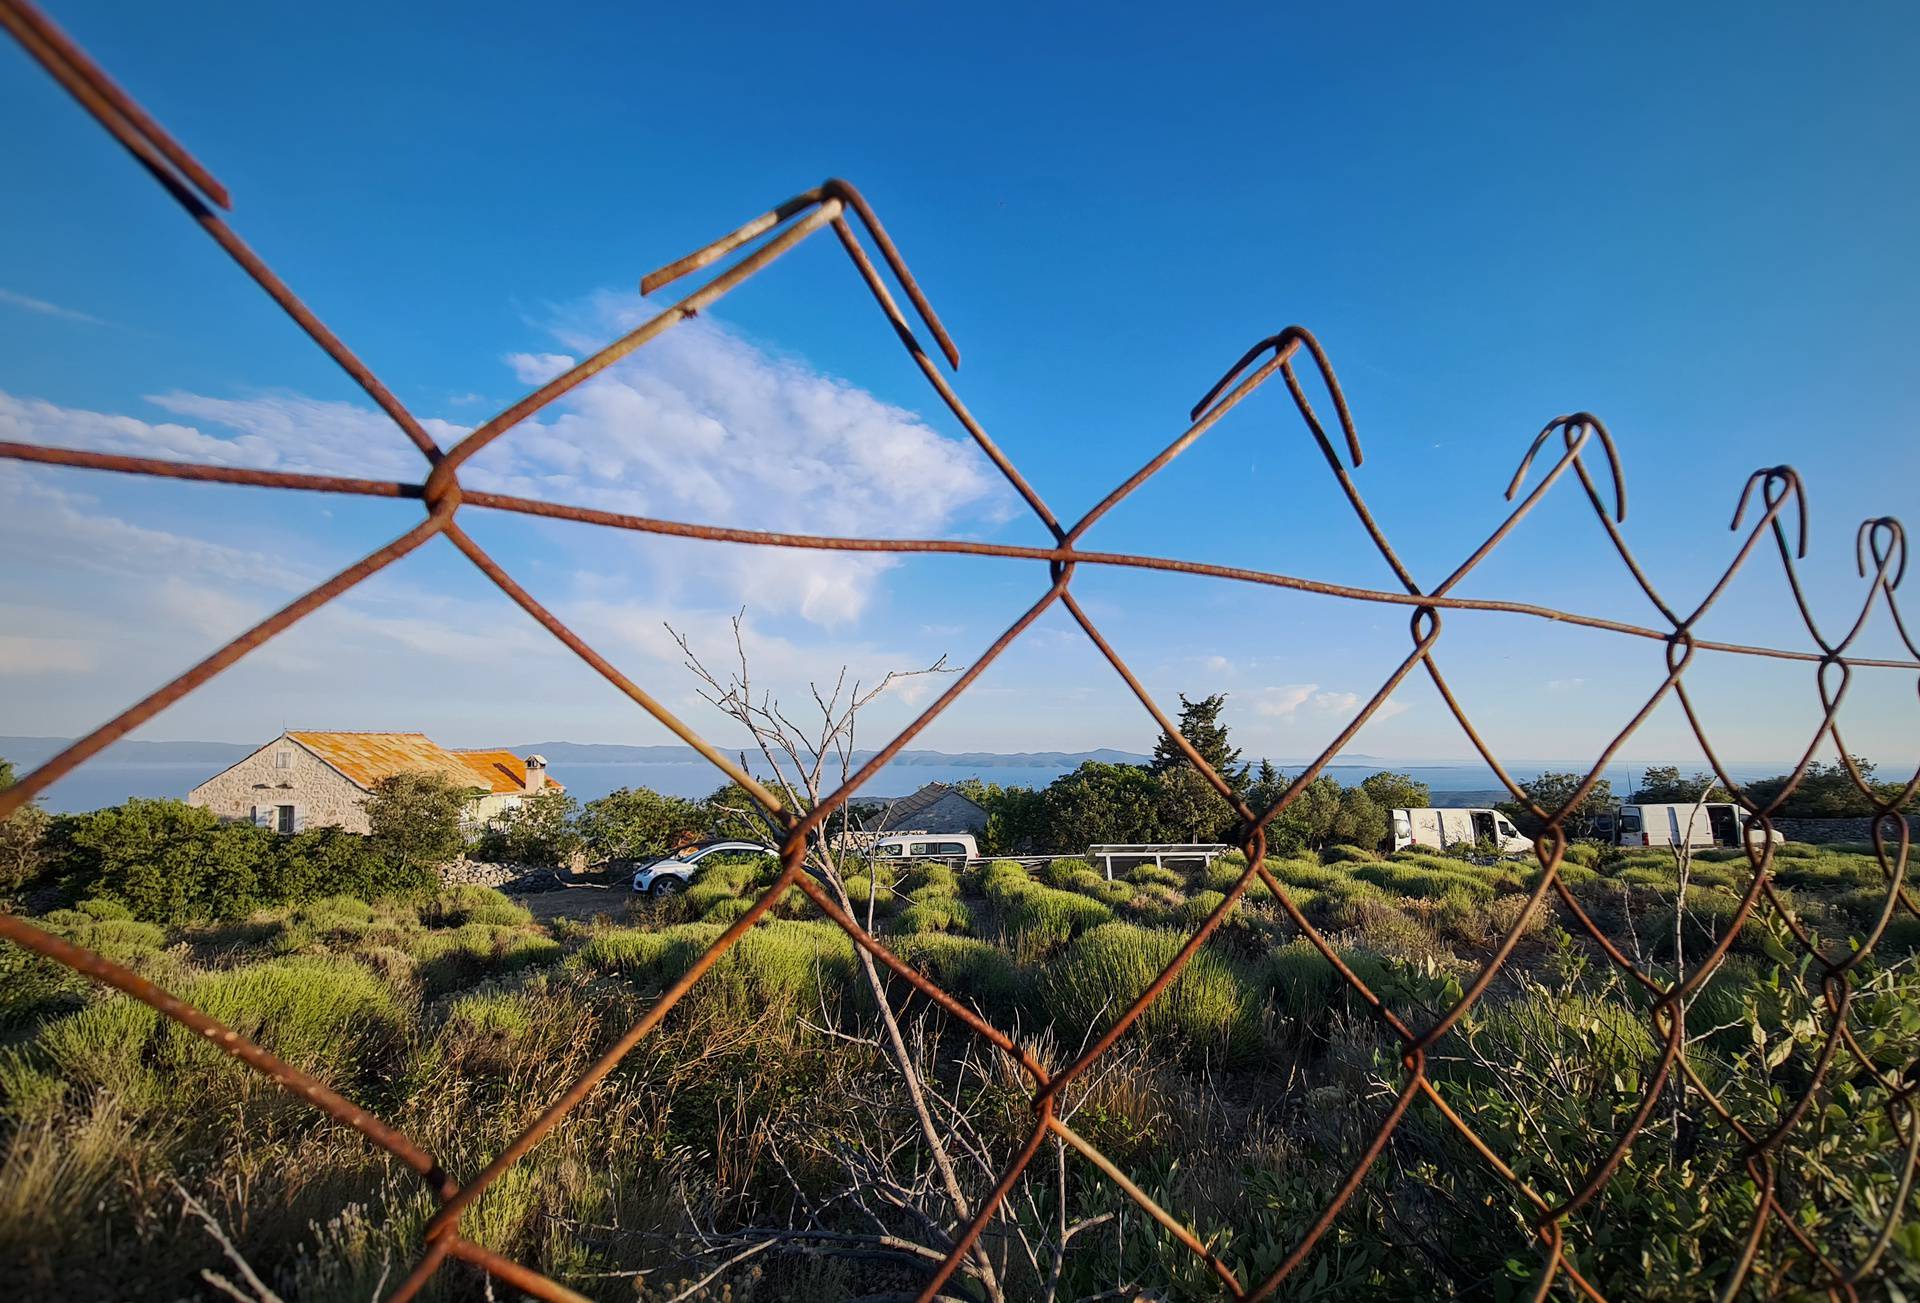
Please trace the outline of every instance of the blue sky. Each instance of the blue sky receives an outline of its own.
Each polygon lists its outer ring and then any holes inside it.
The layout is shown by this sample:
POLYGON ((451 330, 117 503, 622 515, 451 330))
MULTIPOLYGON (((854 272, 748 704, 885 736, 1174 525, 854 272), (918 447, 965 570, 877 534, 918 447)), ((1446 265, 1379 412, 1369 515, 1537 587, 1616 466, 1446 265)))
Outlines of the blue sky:
MULTIPOLYGON (((1804 571, 1817 613, 1843 627, 1860 603, 1851 542, 1862 516, 1915 513, 1920 389, 1906 352, 1919 284, 1918 19, 1905 7, 1368 8, 1360 10, 1026 9, 608 9, 532 28, 523 8, 159 9, 62 2, 50 12, 233 190, 236 228, 442 438, 450 438, 647 312, 639 276, 830 174, 855 180, 880 211, 964 353, 958 391, 1062 518, 1072 520, 1183 428, 1185 410, 1249 343, 1295 321, 1320 335, 1348 391, 1368 457, 1357 478, 1394 543, 1431 585, 1500 519, 1505 478, 1546 418, 1584 408, 1609 420, 1627 461, 1630 540, 1677 603, 1702 594, 1736 546, 1726 522, 1750 470, 1791 461, 1809 482, 1813 549, 1804 571)), ((413 479, 418 455, 72 102, 10 45, 0 51, 9 198, 0 208, 0 437, 413 479)), ((825 236, 482 456, 475 477, 516 490, 683 519, 801 530, 1047 541, 929 392, 825 236)), ((75 734, 302 589, 413 523, 418 507, 0 465, 0 529, 15 560, 0 585, 0 734, 75 734)), ((671 542, 468 512, 462 519, 538 595, 659 695, 730 744, 663 635, 668 620, 720 659, 728 614, 744 604, 760 675, 790 696, 806 679, 972 657, 1047 585, 1039 563, 936 558, 892 564, 671 542)), ((539 738, 649 742, 666 738, 437 542, 158 718, 143 736, 245 740, 290 727, 422 728, 456 745, 539 738)), ((1310 756, 1407 650, 1404 611, 1197 580, 1083 568, 1074 591, 1157 694, 1229 692, 1228 720, 1251 751, 1310 756)), ((1276 384, 1092 530, 1087 547, 1160 552, 1392 588, 1276 384)), ((1592 755, 1660 680, 1662 649, 1509 616, 1450 616, 1441 663, 1494 746, 1510 758, 1592 755)), ((1154 727, 1062 613, 1050 613, 918 745, 953 749, 1147 748, 1154 727)), ((1567 484, 1460 590, 1655 623, 1567 484)), ((1811 667, 1705 655, 1688 677, 1730 757, 1796 756, 1819 718, 1811 667)), ((1914 677, 1888 670, 1859 676, 1843 717, 1853 748, 1889 762, 1916 757, 1914 677)), ((1806 647, 1773 559, 1760 556, 1701 629, 1703 636, 1806 647)), ((1470 750, 1429 686, 1412 680, 1354 745, 1374 755, 1439 758, 1470 750)), ((1625 754, 1693 762, 1678 711, 1662 710, 1625 754)), ((877 705, 865 741, 907 719, 925 684, 877 705)), ((1858 650, 1898 650, 1882 616, 1858 650)))

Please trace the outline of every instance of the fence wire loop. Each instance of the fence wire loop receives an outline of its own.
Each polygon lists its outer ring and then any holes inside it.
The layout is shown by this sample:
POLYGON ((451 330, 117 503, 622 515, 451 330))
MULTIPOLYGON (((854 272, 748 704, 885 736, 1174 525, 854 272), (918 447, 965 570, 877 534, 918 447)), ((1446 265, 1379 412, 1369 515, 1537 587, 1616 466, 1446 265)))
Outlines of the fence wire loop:
POLYGON ((1747 1283, 1769 1230, 1793 1239, 1803 1252, 1809 1286, 1853 1299, 1901 1225, 1920 1154, 1920 1057, 1893 1069, 1877 1064, 1849 1026, 1854 972, 1898 913, 1920 916, 1905 881, 1912 836, 1900 811, 1920 790, 1920 770, 1889 801, 1854 766, 1836 718, 1856 667, 1920 671, 1920 654, 1895 600, 1908 563, 1905 530, 1890 515, 1863 520, 1854 538, 1858 573, 1870 581, 1858 616, 1837 643, 1820 633, 1794 568, 1809 542, 1805 489, 1790 466, 1757 469, 1744 485, 1729 528, 1738 533, 1757 489, 1762 513, 1698 608, 1683 617, 1666 604, 1622 537, 1627 495, 1618 447, 1606 424, 1587 411, 1554 418, 1532 440, 1504 493, 1514 501, 1547 440, 1558 430, 1566 451, 1484 542, 1434 590, 1423 590, 1395 552, 1347 471, 1363 464, 1359 432, 1325 349, 1310 331, 1295 325, 1250 347, 1191 410, 1189 429, 1067 530, 975 419, 925 352, 846 215, 850 212, 952 369, 960 353, 872 206, 851 183, 829 179, 642 278, 646 295, 741 252, 710 281, 442 451, 406 408, 214 213, 232 207, 228 190, 31 3, 0 0, 0 22, 416 445, 429 469, 420 484, 184 463, 30 444, 0 443, 0 457, 23 462, 212 483, 421 500, 425 519, 230 642, 0 792, 0 818, 15 812, 67 773, 270 639, 440 534, 530 616, 759 802, 783 831, 778 878, 620 1038, 481 1171, 461 1182, 400 1131, 129 969, 10 914, 0 914, 0 937, 61 963, 176 1020, 410 1167, 441 1204, 423 1230, 422 1255, 388 1297, 411 1299, 453 1258, 547 1300, 578 1300, 571 1288, 463 1238, 460 1219, 477 1198, 552 1131, 769 911, 788 887, 798 888, 861 949, 960 1025, 1013 1059, 1031 1081, 1032 1128, 918 1295, 931 1301, 1001 1215, 1009 1195, 1049 1136, 1073 1150, 1205 1267, 1227 1297, 1268 1298, 1306 1261, 1358 1192, 1416 1100, 1432 1110, 1521 1202, 1540 1257, 1534 1299, 1562 1284, 1579 1298, 1604 1298, 1576 1269, 1577 1213, 1604 1190, 1674 1080, 1738 1141, 1754 1190, 1752 1220, 1719 1288, 1730 1298, 1747 1283), (1159 975, 1067 1067, 1051 1072, 1020 1041, 904 961, 848 914, 804 868, 811 840, 827 819, 1055 603, 1063 607, 1194 768, 1233 805, 1246 868, 1159 975), (464 489, 459 470, 473 454, 573 388, 696 314, 828 226, 927 382, 1052 535, 1050 546, 788 535, 641 518, 464 489), (550 613, 455 523, 462 508, 519 512, 736 545, 1011 557, 1046 562, 1048 583, 1035 602, 890 743, 812 810, 794 811, 550 613), (1404 1080, 1319 1215, 1266 1278, 1252 1282, 1175 1212, 1162 1206, 1055 1110, 1061 1091, 1091 1069, 1161 996, 1257 882, 1398 1046, 1404 1080), (1421 1031, 1359 976, 1266 865, 1267 830, 1417 669, 1426 675, 1469 740, 1511 794, 1546 824, 1533 846, 1540 870, 1522 909, 1471 983, 1421 1031), (1159 569, 1409 606, 1410 652, 1319 755, 1266 810, 1251 809, 1185 739, 1070 591, 1080 564, 1159 569), (1556 1201, 1531 1187, 1449 1102, 1430 1072, 1430 1054, 1487 992, 1549 896, 1644 998, 1658 1058, 1644 1070, 1631 1121, 1556 1201), (1713 771, 1743 810, 1742 843, 1752 876, 1727 932, 1686 976, 1673 980, 1632 960, 1587 912, 1566 884, 1567 823, 1624 743, 1669 694, 1678 702, 1713 771), (1361 525, 1406 592, 1355 589, 1266 572, 1078 549, 1080 535, 1277 373, 1361 525), (1544 809, 1513 782, 1442 676, 1437 650, 1446 608, 1501 610, 1661 641, 1666 675, 1558 809, 1544 809), (1817 975, 1827 1022, 1806 1088, 1771 1120, 1742 1118, 1704 1079, 1685 1054, 1684 1004, 1711 980, 1747 918, 1762 910, 1779 919, 1817 975), (1777 1159, 1842 1051, 1886 1092, 1885 1115, 1901 1146, 1898 1193, 1862 1260, 1847 1265, 1810 1237, 1782 1198, 1777 1159), (1870 836, 1887 888, 1869 935, 1846 955, 1829 956, 1775 886, 1773 818, 1828 741, 1873 811, 1870 836), (1449 592, 1527 516, 1571 467, 1593 515, 1665 624, 1646 628, 1527 604, 1453 598, 1449 592), (1683 679, 1701 650, 1812 663, 1823 716, 1783 791, 1762 805, 1729 778, 1702 725, 1683 679), (1700 641, 1692 631, 1770 529, 1814 652, 1700 641), (1882 604, 1913 660, 1850 658, 1845 652, 1882 604), (1347 462, 1315 413, 1293 365, 1304 348, 1332 401, 1347 462), (1603 449, 1614 492, 1604 495, 1584 461, 1590 439, 1603 449), (1781 514, 1795 509, 1793 541, 1781 514))

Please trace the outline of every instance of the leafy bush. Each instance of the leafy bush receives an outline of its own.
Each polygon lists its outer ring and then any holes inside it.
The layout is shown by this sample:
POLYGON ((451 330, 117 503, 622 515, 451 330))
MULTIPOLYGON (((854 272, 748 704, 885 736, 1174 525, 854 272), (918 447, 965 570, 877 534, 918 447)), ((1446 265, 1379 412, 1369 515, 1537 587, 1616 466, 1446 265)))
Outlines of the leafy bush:
POLYGON ((1073 857, 1063 857, 1047 861, 1031 871, 1032 875, 1047 885, 1063 888, 1069 887, 1073 874, 1082 870, 1091 870, 1092 866, 1086 860, 1073 857))
POLYGON ((1127 873, 1127 879, 1139 886, 1156 885, 1179 888, 1185 885, 1185 880, 1178 872, 1155 863, 1143 863, 1136 866, 1127 873))
POLYGON ((1042 950, 1067 940, 1084 930, 1112 920, 1112 912, 1105 904, 1078 893, 1045 886, 1033 881, 1019 866, 1008 864, 1003 870, 998 863, 989 870, 986 893, 999 912, 1002 925, 1008 935, 1022 939, 1022 946, 1042 950))
MULTIPOLYGON (((1038 995, 1055 1023, 1072 1042, 1088 1029, 1109 1027, 1173 959, 1187 939, 1181 932, 1111 922, 1094 928, 1068 946, 1062 956, 1043 971, 1038 995)), ((1252 1048, 1257 1036, 1247 989, 1229 960, 1205 946, 1195 953, 1175 981, 1143 1012, 1136 1026, 1147 1042, 1218 1059, 1240 1057, 1252 1048)))
MULTIPOLYGON (((1181 908, 1180 917, 1190 928, 1196 928, 1202 924, 1212 912, 1226 900, 1224 892, 1205 890, 1197 893, 1188 899, 1181 908)), ((1227 920, 1233 918, 1230 913, 1227 920)))
POLYGON ((958 998, 974 1000, 991 1013, 1010 1011, 1022 990, 1021 973, 1005 950, 989 942, 966 937, 930 932, 900 938, 892 944, 896 954, 958 998))
POLYGON ((579 803, 560 789, 550 789, 524 799, 495 816, 477 838, 476 854, 489 861, 558 866, 568 864, 585 843, 577 825, 579 803))
POLYGON ((457 927, 475 923, 506 927, 518 927, 530 924, 533 918, 528 910, 496 890, 474 885, 462 884, 447 887, 421 910, 421 921, 435 927, 457 927))
MULTIPOLYGON (((645 788, 622 788, 587 803, 578 818, 578 830, 589 853, 597 859, 636 858, 662 855, 698 838, 707 830, 709 818, 699 803, 660 794, 645 788)), ((750 835, 763 836, 765 831, 756 827, 750 835)))
MULTIPOLYGON (((1224 893, 1230 890, 1246 870, 1245 858, 1236 853, 1216 860, 1204 870, 1202 879, 1210 889, 1224 893)), ((1272 898, 1272 893, 1265 883, 1256 876, 1250 882, 1242 898, 1249 900, 1266 900, 1272 898)))
POLYGON ((754 901, 741 897, 731 896, 715 902, 699 916, 702 922, 729 925, 745 915, 752 909, 754 901))
POLYGON ((1357 862, 1372 862, 1379 858, 1374 852, 1355 845, 1334 845, 1323 848, 1321 855, 1323 862, 1329 864, 1357 862))
POLYGON ((899 916, 895 924, 898 932, 908 934, 953 932, 958 933, 972 932, 974 925, 972 911, 964 902, 954 897, 933 895, 916 898, 899 916))
POLYGON ((478 789, 456 783, 434 772, 401 772, 376 780, 362 804, 369 822, 371 849, 399 873, 421 874, 435 869, 458 856, 467 842, 462 824, 478 789))
POLYGON ((1134 897, 1136 889, 1132 884, 1124 880, 1101 880, 1085 893, 1112 908, 1125 904, 1134 897))
POLYGON ((881 915, 891 913, 896 903, 896 896, 890 887, 877 886, 868 877, 854 877, 846 879, 844 884, 856 918, 865 919, 870 892, 875 913, 881 915))
POLYGON ((656 981, 663 985, 677 979, 721 933, 724 927, 703 922, 677 925, 657 930, 631 928, 597 931, 569 960, 570 965, 598 972, 656 981))
POLYGON ((1373 883, 1389 895, 1407 898, 1437 898, 1452 892, 1464 892, 1480 899, 1490 900, 1495 894, 1494 885, 1487 880, 1459 871, 1430 869, 1416 865, 1397 863, 1361 864, 1353 870, 1353 877, 1361 881, 1373 883))
POLYGON ((410 953, 425 991, 431 995, 473 984, 487 977, 559 961, 562 951, 560 944, 549 937, 515 928, 474 922, 451 929, 428 932, 413 942, 410 953))

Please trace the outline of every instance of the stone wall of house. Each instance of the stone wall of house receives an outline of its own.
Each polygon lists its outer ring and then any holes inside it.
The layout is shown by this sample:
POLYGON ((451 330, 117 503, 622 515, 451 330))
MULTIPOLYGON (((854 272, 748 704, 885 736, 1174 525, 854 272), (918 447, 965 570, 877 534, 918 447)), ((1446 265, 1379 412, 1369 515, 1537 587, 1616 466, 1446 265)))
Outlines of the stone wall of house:
MULTIPOLYGON (((1831 819, 1775 818, 1772 825, 1789 841, 1816 844, 1849 843, 1871 843, 1873 819, 1863 817, 1831 819)), ((1907 821, 1911 837, 1920 840, 1920 815, 1907 815, 1907 821)))
POLYGON ((224 819, 247 820, 255 807, 294 805, 300 829, 333 825, 362 834, 370 829, 361 803, 366 793, 304 747, 278 738, 235 765, 195 787, 188 796, 188 804, 205 807, 224 819), (276 755, 289 752, 288 768, 277 767, 276 755))

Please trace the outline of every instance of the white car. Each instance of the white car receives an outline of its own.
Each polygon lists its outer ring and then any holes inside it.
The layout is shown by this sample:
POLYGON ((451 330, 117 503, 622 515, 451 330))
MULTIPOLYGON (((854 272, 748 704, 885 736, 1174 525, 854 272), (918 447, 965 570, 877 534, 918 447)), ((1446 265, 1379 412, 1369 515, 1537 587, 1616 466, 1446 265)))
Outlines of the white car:
POLYGON ((709 843, 683 851, 677 855, 662 857, 642 866, 635 871, 632 881, 632 890, 659 896, 670 895, 685 889, 699 865, 710 858, 731 855, 755 855, 778 856, 775 848, 761 843, 743 840, 727 840, 709 843))

